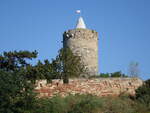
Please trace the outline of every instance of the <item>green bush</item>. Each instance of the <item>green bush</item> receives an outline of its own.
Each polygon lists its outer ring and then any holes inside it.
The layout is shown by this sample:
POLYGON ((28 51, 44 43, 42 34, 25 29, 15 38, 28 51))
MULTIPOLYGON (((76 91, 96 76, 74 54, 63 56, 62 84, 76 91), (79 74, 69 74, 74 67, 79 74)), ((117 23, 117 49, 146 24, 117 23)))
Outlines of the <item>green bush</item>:
POLYGON ((28 81, 27 80, 23 75, 22 77, 23 72, 7 72, 0 70, 0 113, 33 113, 33 111, 35 107, 36 99, 34 91, 33 93, 33 88, 34 88, 32 84, 28 81))
POLYGON ((145 106, 149 108, 150 111, 150 79, 146 81, 145 82, 141 87, 139 87, 136 91, 136 95, 135 96, 136 100, 140 102, 145 105, 145 106))
POLYGON ((134 102, 127 98, 123 98, 125 99, 117 97, 111 98, 113 97, 108 97, 103 100, 105 100, 103 105, 103 109, 102 107, 104 113, 135 113, 135 108, 134 110, 132 104, 134 104, 134 102))
POLYGON ((61 98, 60 96, 56 96, 50 99, 46 98, 45 99, 43 98, 44 99, 39 99, 37 104, 37 108, 39 108, 35 110, 35 113, 67 113, 68 107, 69 106, 68 103, 66 103, 64 98, 61 98))
POLYGON ((127 96, 115 97, 100 97, 89 95, 70 95, 63 98, 59 96, 57 96, 47 99, 49 98, 44 99, 40 99, 39 98, 37 110, 36 108, 35 113, 147 113, 150 111, 142 104, 138 103, 138 102, 131 99, 127 96))
POLYGON ((124 74, 120 71, 116 71, 118 72, 108 73, 101 73, 99 77, 105 77, 103 78, 112 77, 128 77, 128 76, 124 74))
POLYGON ((89 95, 85 95, 81 96, 78 97, 76 96, 74 97, 78 98, 78 102, 77 100, 76 102, 72 108, 68 113, 99 113, 100 109, 102 105, 102 103, 100 99, 98 97, 89 95))
POLYGON ((111 77, 128 77, 120 71, 112 73, 111 72, 111 77))
POLYGON ((110 77, 109 74, 109 73, 104 74, 106 73, 102 73, 101 72, 100 77, 104 77, 105 78, 110 77))

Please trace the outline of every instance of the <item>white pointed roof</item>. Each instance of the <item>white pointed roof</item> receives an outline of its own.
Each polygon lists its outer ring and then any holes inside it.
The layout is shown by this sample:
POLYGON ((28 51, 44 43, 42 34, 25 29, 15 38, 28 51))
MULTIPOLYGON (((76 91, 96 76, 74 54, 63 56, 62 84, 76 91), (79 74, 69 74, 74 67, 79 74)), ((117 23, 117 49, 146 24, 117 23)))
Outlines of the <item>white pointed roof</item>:
POLYGON ((76 28, 81 28, 86 29, 86 26, 82 17, 79 17, 78 21, 77 22, 76 28))

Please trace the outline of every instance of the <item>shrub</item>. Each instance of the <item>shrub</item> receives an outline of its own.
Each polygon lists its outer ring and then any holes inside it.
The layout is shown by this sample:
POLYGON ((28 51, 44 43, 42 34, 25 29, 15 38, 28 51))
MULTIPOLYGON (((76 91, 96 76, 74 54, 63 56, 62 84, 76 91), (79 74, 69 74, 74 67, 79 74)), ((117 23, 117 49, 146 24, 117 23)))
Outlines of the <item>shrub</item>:
POLYGON ((127 96, 115 97, 100 97, 89 95, 81 95, 75 94, 77 95, 70 95, 63 98, 59 96, 57 96, 47 99, 39 99, 38 106, 35 112, 36 113, 147 113, 150 111, 144 105, 139 103, 136 101, 134 101, 127 96))
POLYGON ((33 91, 33 86, 27 79, 22 76, 22 72, 9 72, 1 71, 0 69, 0 113, 33 113, 32 109, 33 110, 34 110, 36 101, 35 94, 33 91))
POLYGON ((76 102, 72 108, 68 113, 99 113, 100 109, 102 105, 102 104, 101 100, 97 97, 95 96, 87 95, 79 96, 80 95, 76 96, 75 95, 76 99, 78 98, 77 102, 76 102))
POLYGON ((121 73, 121 71, 119 71, 117 72, 111 73, 111 77, 128 77, 126 75, 121 73))
POLYGON ((117 97, 113 98, 111 97, 107 97, 103 100, 105 100, 103 104, 103 112, 106 113, 135 113, 135 109, 134 111, 133 106, 130 105, 134 103, 134 102, 127 98, 121 98, 117 97))
POLYGON ((136 100, 140 102, 146 106, 150 109, 150 79, 146 81, 145 82, 141 87, 139 87, 136 91, 136 95, 135 96, 136 100))
POLYGON ((116 71, 118 72, 108 73, 102 73, 101 72, 100 77, 108 78, 106 77, 128 77, 128 76, 124 74, 120 71, 116 71))
POLYGON ((65 102, 64 98, 61 98, 60 96, 56 96, 54 97, 50 99, 51 98, 46 98, 40 99, 38 100, 37 107, 38 109, 35 110, 35 113, 67 113, 68 108, 68 104, 65 102))
POLYGON ((102 73, 101 72, 100 77, 104 77, 105 78, 109 77, 109 73, 104 74, 106 73, 102 73))

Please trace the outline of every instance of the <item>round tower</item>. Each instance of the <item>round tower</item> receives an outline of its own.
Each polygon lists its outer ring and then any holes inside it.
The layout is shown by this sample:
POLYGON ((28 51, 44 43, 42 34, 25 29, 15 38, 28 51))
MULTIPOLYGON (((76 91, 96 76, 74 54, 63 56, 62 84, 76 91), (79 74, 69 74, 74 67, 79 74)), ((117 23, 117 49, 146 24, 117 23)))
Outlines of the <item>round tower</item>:
POLYGON ((69 30, 64 32, 63 37, 63 47, 69 47, 72 51, 75 54, 80 56, 82 61, 86 67, 87 69, 88 75, 86 76, 91 76, 98 75, 98 34, 97 32, 93 30, 87 29, 83 19, 84 18, 80 17, 79 18, 77 22, 76 28, 74 29, 69 30))

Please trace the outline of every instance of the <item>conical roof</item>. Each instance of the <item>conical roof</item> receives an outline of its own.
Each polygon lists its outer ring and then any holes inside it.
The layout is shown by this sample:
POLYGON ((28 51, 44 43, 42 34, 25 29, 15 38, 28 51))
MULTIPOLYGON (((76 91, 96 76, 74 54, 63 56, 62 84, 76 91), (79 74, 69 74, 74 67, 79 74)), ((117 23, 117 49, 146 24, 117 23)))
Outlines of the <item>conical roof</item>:
POLYGON ((77 22, 76 28, 81 28, 86 29, 86 26, 82 17, 79 17, 78 21, 77 22))

